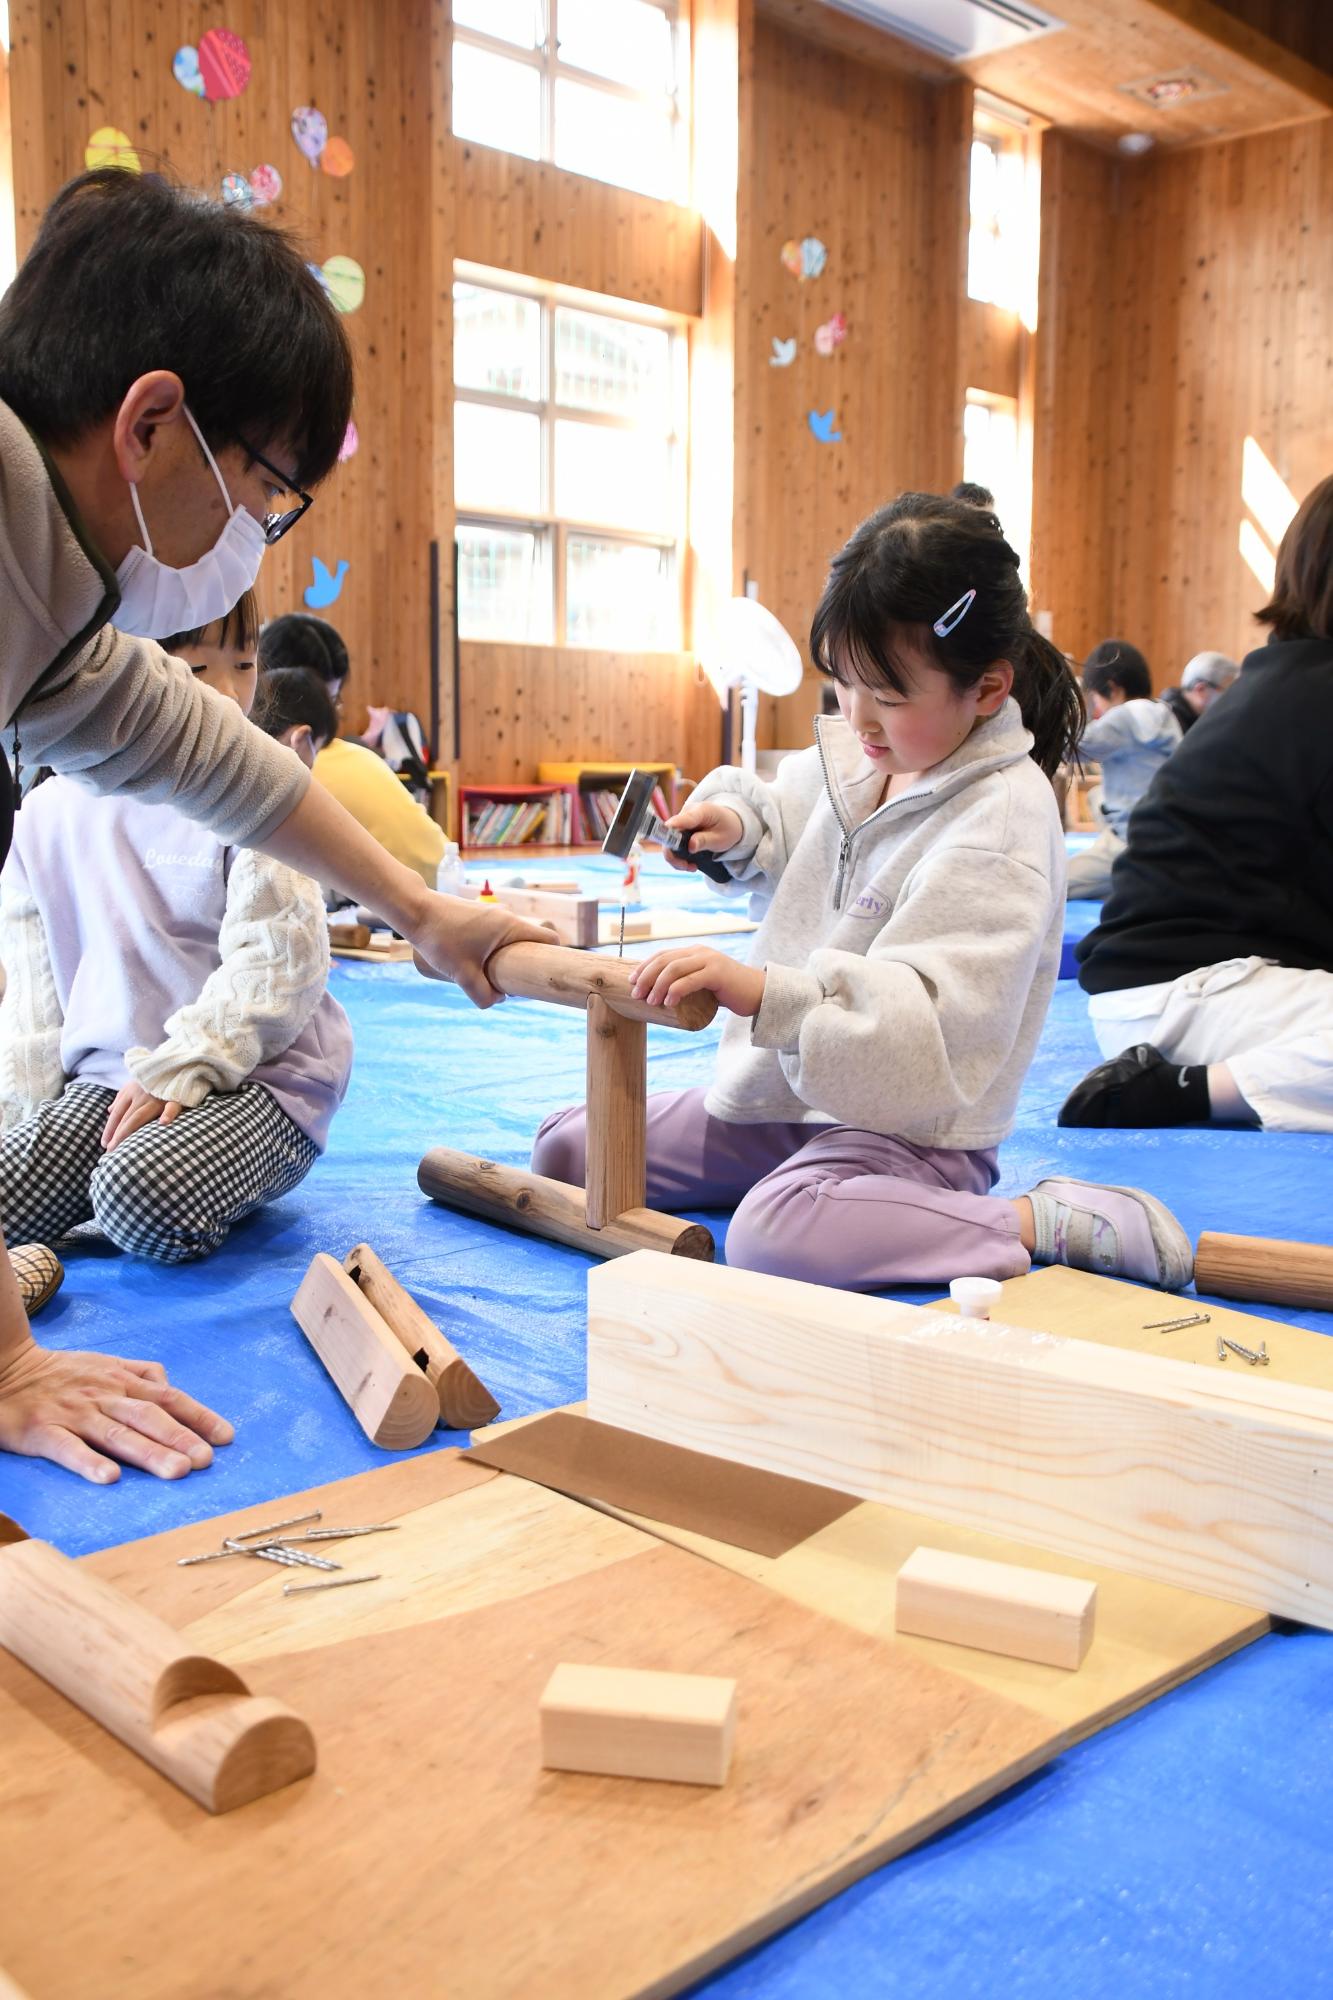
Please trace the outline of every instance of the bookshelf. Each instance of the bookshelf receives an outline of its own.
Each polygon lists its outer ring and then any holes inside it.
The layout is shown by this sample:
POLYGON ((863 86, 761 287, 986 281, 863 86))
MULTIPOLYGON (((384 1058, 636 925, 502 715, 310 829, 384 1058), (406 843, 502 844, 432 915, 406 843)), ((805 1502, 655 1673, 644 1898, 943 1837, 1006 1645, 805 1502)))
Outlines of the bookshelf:
POLYGON ((580 821, 577 787, 570 782, 539 782, 526 785, 464 785, 459 787, 460 845, 466 851, 481 852, 502 848, 564 847, 578 842, 580 821))
POLYGON ((580 831, 576 837, 590 844, 600 845, 610 820, 611 812, 633 770, 652 772, 656 777, 666 818, 674 810, 678 767, 673 763, 644 760, 543 762, 538 765, 538 781, 574 787, 577 797, 580 831))

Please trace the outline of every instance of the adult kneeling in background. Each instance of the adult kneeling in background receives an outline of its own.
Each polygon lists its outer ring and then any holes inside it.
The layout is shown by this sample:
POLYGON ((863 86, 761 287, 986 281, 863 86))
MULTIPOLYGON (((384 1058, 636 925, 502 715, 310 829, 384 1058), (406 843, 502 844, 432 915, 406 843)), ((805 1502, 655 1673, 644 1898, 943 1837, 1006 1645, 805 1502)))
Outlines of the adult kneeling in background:
POLYGON ((1138 1127, 1208 1121, 1255 1123, 1274 1130, 1333 1131, 1333 481, 1330 476, 1311 492, 1288 528, 1277 556, 1274 596, 1257 617, 1273 629, 1267 645, 1249 655, 1225 700, 1212 704, 1159 774, 1132 816, 1127 853, 1119 860, 1101 924, 1077 948, 1103 1062, 1082 1081, 1061 1109, 1060 1124, 1138 1127))

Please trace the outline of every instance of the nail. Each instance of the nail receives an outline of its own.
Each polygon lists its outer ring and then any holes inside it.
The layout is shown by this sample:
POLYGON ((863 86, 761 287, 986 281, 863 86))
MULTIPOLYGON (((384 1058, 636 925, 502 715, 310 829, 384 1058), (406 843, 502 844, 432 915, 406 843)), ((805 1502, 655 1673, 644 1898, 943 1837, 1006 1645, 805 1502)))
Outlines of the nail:
POLYGON ((381 1579, 378 1572, 352 1577, 347 1577, 306 1584, 285 1583, 281 1592, 284 1597, 311 1591, 320 1591, 357 1585, 381 1579))

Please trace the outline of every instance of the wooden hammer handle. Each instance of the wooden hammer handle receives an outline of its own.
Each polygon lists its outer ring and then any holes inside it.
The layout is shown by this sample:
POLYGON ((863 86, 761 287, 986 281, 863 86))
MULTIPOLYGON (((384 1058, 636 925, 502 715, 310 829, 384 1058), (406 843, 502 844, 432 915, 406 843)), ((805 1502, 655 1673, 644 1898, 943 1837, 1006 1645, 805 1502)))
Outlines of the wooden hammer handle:
POLYGON ((718 1006, 714 995, 707 992, 692 994, 676 1008, 654 1007, 632 998, 630 988, 635 968, 633 962, 600 957, 567 947, 529 943, 517 943, 500 948, 487 963, 487 975, 499 990, 511 996, 529 998, 586 1010, 589 997, 597 994, 613 1011, 627 1018, 685 1031, 698 1031, 712 1022, 718 1006))

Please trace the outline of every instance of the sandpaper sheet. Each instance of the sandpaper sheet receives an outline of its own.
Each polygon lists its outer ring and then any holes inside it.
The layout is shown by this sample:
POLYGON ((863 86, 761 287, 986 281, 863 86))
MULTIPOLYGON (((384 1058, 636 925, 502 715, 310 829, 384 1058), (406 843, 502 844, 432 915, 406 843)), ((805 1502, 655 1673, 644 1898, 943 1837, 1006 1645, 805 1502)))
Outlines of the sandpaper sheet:
POLYGON ((854 1497, 818 1485, 737 1464, 688 1449, 646 1438, 564 1411, 557 1411, 475 1446, 463 1456, 580 1499, 598 1502, 690 1530, 765 1556, 778 1557, 858 1505, 854 1497))

